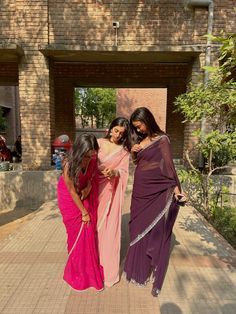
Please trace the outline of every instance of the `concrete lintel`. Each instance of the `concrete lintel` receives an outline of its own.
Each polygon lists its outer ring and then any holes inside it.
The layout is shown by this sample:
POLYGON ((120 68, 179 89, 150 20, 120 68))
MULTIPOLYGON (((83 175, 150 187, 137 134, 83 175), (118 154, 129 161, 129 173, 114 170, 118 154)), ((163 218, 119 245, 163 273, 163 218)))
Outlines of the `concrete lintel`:
POLYGON ((14 43, 12 43, 0 42, 0 61, 6 61, 4 62, 14 61, 18 61, 18 59, 24 55, 24 52, 22 48, 18 45, 14 43))
POLYGON ((188 0, 188 6, 193 7, 206 7, 210 5, 212 1, 213 0, 188 0))
POLYGON ((66 45, 44 45, 39 47, 39 50, 46 56, 56 61, 60 61, 97 62, 149 62, 188 62, 192 61, 192 58, 197 56, 204 51, 202 46, 190 46, 185 45, 181 46, 160 46, 144 47, 137 51, 137 47, 127 46, 112 47, 94 46, 66 45))

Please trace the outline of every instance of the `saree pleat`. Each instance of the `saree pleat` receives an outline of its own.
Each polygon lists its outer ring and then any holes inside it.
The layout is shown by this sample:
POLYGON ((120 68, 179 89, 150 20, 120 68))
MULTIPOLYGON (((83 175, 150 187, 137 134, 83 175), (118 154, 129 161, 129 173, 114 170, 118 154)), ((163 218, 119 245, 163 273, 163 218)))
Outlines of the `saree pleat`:
POLYGON ((155 295, 160 292, 164 279, 169 259, 169 253, 172 230, 179 208, 173 194, 174 186, 180 186, 178 178, 172 161, 169 140, 164 134, 161 138, 155 140, 141 151, 137 155, 137 164, 134 176, 134 182, 131 203, 131 217, 129 225, 130 235, 131 240, 126 259, 124 269, 128 281, 134 282, 140 285, 145 285, 148 280, 152 277, 153 283, 153 294, 155 295))

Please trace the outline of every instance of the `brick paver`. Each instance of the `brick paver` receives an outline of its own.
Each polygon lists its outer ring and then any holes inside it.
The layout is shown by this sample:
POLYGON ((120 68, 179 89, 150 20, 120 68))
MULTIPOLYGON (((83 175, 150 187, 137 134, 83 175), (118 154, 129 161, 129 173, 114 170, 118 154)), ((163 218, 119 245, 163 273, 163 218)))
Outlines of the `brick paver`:
MULTIPOLYGON (((23 314, 30 313, 57 314, 68 313, 75 314, 109 313, 124 314, 186 314, 200 314, 236 313, 236 253, 231 246, 190 207, 182 208, 179 215, 174 231, 169 265, 161 295, 157 298, 151 297, 151 282, 143 289, 127 282, 123 276, 118 284, 101 292, 92 289, 82 292, 73 291, 62 279, 63 271, 67 256, 66 249, 66 234, 56 202, 54 201, 45 204, 23 223, 21 219, 17 228, 0 238, 0 314, 23 314)), ((127 193, 122 223, 121 273, 128 244, 128 233, 127 228, 129 216, 130 195, 127 193)))

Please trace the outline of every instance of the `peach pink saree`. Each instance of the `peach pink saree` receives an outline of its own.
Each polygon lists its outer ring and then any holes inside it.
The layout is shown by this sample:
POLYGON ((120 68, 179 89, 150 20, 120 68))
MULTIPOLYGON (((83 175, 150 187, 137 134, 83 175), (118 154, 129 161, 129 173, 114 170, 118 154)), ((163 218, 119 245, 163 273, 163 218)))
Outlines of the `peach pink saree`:
POLYGON ((99 169, 110 168, 118 170, 120 175, 109 180, 100 173, 99 174, 99 195, 98 218, 97 228, 98 232, 98 238, 100 262, 104 270, 104 284, 107 286, 111 286, 119 281, 120 248, 121 238, 121 212, 124 200, 124 195, 127 184, 129 161, 129 152, 122 147, 118 147, 117 151, 112 152, 110 155, 106 156, 103 151, 103 138, 100 143, 100 148, 98 156, 99 169))

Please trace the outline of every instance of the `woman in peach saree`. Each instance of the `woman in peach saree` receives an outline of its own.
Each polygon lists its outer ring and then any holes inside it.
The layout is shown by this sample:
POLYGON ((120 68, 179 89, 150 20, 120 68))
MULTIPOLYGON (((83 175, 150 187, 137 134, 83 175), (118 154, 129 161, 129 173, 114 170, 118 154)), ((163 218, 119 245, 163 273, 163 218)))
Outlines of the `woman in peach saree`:
POLYGON ((76 290, 84 290, 92 287, 98 290, 103 290, 103 270, 99 262, 96 227, 97 219, 98 194, 97 169, 97 156, 98 144, 94 135, 84 133, 75 142, 69 155, 65 162, 64 166, 63 173, 59 180, 57 189, 58 197, 58 206, 62 215, 67 234, 67 239, 68 259, 64 271, 64 279, 70 286, 76 290))
POLYGON ((124 200, 124 196, 127 184, 129 163, 130 139, 130 131, 129 120, 119 117, 112 121, 106 137, 98 140, 99 144, 98 160, 99 176, 99 194, 98 217, 97 229, 98 231, 98 241, 100 262, 104 270, 104 285, 110 287, 119 281, 120 248, 121 242, 121 213, 124 200))

